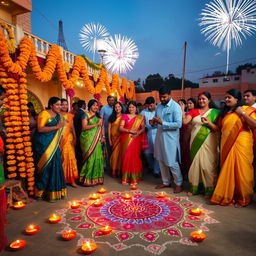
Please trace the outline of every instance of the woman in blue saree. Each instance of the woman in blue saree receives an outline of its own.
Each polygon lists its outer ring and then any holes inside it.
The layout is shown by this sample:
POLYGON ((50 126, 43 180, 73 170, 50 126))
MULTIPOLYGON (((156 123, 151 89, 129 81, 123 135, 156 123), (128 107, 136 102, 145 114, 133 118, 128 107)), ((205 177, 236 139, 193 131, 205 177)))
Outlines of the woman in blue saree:
POLYGON ((36 181, 36 189, 35 194, 38 199, 44 198, 52 202, 60 199, 66 196, 66 184, 63 170, 62 166, 61 153, 59 146, 62 134, 63 128, 65 126, 65 122, 61 121, 60 113, 61 107, 61 100, 57 97, 50 97, 48 104, 48 108, 40 113, 38 117, 37 131, 34 137, 34 157, 37 168, 36 181))

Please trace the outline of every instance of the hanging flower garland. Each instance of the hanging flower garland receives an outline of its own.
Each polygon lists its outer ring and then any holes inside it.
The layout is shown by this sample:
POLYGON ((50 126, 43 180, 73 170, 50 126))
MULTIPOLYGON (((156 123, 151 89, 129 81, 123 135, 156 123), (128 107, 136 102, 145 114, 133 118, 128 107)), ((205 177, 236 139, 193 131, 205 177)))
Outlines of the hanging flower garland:
POLYGON ((15 46, 15 39, 14 34, 11 27, 3 22, 1 20, 0 22, 0 26, 6 30, 9 38, 7 40, 8 49, 10 53, 14 53, 16 49, 15 46))

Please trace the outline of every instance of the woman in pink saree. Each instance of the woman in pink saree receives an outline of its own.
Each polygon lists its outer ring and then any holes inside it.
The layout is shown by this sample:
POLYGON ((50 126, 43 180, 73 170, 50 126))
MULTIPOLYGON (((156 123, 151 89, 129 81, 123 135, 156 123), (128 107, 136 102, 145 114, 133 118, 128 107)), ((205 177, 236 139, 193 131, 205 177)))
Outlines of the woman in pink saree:
POLYGON ((137 105, 135 101, 130 101, 127 106, 128 114, 123 114, 120 125, 120 131, 122 134, 120 140, 121 149, 122 167, 122 184, 129 184, 127 183, 136 184, 142 180, 142 162, 140 157, 141 155, 141 151, 148 147, 147 141, 145 133, 145 127, 144 116, 136 114, 137 110, 137 105))

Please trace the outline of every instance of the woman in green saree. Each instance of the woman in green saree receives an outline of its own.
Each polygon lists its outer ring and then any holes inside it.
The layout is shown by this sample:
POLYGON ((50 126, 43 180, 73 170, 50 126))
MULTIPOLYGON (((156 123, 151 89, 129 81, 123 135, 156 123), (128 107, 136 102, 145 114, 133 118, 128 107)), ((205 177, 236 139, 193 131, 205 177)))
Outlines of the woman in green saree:
POLYGON ((44 198, 50 200, 48 201, 54 202, 66 196, 66 184, 63 170, 62 166, 61 153, 59 146, 62 134, 63 128, 65 126, 65 122, 61 121, 60 113, 61 107, 61 100, 57 97, 51 97, 48 102, 48 108, 40 113, 38 117, 37 131, 34 137, 34 157, 37 169, 36 180, 36 189, 35 194, 38 199, 44 198))
POLYGON ((211 94, 208 92, 201 92, 198 97, 198 101, 199 109, 192 109, 185 117, 184 108, 184 104, 180 104, 183 112, 183 116, 182 118, 183 124, 187 124, 191 122, 192 130, 191 128, 190 151, 191 165, 189 170, 188 177, 190 184, 190 191, 188 194, 189 196, 197 194, 200 192, 204 193, 206 198, 209 198, 212 194, 216 183, 218 163, 218 127, 216 124, 217 119, 219 115, 219 110, 214 108, 214 104, 211 100, 211 94))
POLYGON ((104 179, 103 175, 104 173, 103 160, 102 141, 103 143, 105 138, 104 135, 104 130, 102 127, 102 120, 98 112, 98 104, 97 100, 93 99, 88 102, 88 112, 84 114, 82 122, 82 132, 80 136, 80 145, 82 150, 83 156, 83 165, 80 174, 80 183, 84 186, 95 186, 103 183, 104 179))

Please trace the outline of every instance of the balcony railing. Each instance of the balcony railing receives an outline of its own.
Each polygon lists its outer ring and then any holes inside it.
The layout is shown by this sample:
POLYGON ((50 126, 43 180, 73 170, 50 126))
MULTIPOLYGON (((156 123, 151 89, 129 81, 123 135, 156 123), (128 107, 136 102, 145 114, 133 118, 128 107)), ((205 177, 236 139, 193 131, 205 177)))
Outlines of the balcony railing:
MULTIPOLYGON (((44 58, 45 58, 52 44, 30 33, 23 31, 24 35, 31 39, 34 44, 35 48, 36 48, 37 56, 44 58)), ((76 55, 70 52, 63 49, 62 50, 63 61, 66 62, 72 67, 74 62, 75 58, 76 55)), ((2 21, 11 27, 12 31, 13 31, 14 35, 17 35, 17 30, 16 26, 5 21, 1 19, 0 20, 2 21)), ((87 68, 89 75, 92 75, 94 73, 98 73, 99 76, 99 70, 94 69, 88 65, 87 64, 87 68)), ((6 37, 8 36, 6 30, 3 29, 4 34, 6 37)), ((112 74, 109 73, 109 79, 111 82, 112 76, 112 74)), ((16 39, 16 43, 17 45, 17 41, 16 39)))

